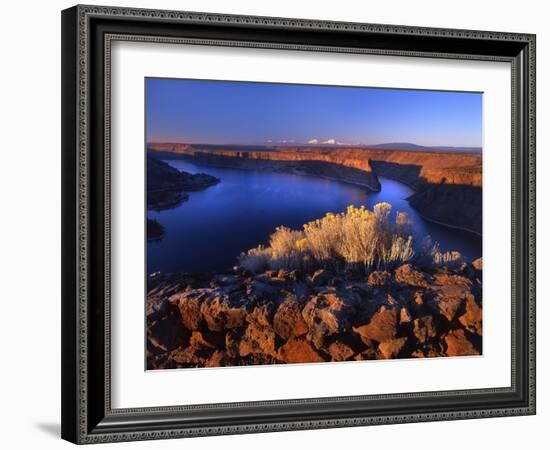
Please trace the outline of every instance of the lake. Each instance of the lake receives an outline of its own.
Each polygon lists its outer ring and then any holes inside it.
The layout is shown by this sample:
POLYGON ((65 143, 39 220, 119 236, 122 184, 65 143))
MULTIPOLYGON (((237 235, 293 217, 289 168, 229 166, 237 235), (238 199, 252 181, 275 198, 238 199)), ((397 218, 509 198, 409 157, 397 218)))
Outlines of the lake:
POLYGON ((166 160, 172 167, 191 173, 203 172, 220 178, 220 183, 205 190, 189 193, 189 201, 183 203, 176 208, 158 212, 149 210, 147 215, 163 225, 166 233, 161 241, 147 243, 147 272, 192 272, 225 271, 235 266, 239 253, 262 244, 267 244, 276 227, 281 225, 299 230, 305 222, 323 217, 326 212, 342 212, 349 205, 372 207, 376 203, 387 202, 393 205, 393 211, 407 211, 414 224, 414 231, 420 235, 429 235, 440 244, 441 250, 457 250, 470 260, 481 256, 481 237, 424 220, 409 205, 405 199, 414 192, 402 183, 379 177, 382 188, 379 193, 367 193, 365 189, 358 186, 297 174, 204 167, 182 160, 166 160))

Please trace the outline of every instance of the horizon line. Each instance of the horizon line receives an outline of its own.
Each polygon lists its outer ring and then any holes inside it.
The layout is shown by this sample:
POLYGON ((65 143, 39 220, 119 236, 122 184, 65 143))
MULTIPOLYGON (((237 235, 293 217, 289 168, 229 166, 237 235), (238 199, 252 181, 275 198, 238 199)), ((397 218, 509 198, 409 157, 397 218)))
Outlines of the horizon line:
POLYGON ((367 144, 362 143, 354 144, 339 143, 331 144, 320 142, 316 143, 298 142, 292 142, 288 141, 284 142, 243 143, 231 142, 223 143, 201 142, 196 142, 172 140, 150 140, 146 139, 146 144, 175 144, 192 145, 215 146, 228 146, 232 145, 239 146, 257 146, 268 147, 289 146, 314 147, 318 146, 329 147, 374 147, 386 145, 410 145, 422 148, 435 149, 439 148, 443 149, 445 148, 449 149, 453 148, 460 149, 478 149, 482 150, 484 146, 452 145, 428 145, 418 144, 411 142, 382 142, 374 144, 371 143, 367 144))

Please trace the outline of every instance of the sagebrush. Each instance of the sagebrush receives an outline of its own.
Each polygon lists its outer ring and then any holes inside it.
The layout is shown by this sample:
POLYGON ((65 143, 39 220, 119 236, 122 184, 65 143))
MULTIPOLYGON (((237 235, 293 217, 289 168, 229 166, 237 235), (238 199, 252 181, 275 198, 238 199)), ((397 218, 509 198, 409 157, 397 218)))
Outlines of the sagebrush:
MULTIPOLYGON (((241 267, 256 273, 269 269, 309 270, 320 267, 338 270, 347 269, 368 271, 382 269, 389 269, 412 260, 415 255, 413 244, 413 237, 410 231, 411 221, 406 213, 398 212, 393 220, 390 219, 392 207, 389 203, 379 203, 371 210, 364 207, 349 206, 346 211, 338 214, 328 213, 322 218, 305 224, 302 230, 294 230, 279 226, 270 238, 269 245, 255 248, 240 256, 239 260, 241 267)), ((439 253, 437 257, 439 263, 452 256, 439 253)))

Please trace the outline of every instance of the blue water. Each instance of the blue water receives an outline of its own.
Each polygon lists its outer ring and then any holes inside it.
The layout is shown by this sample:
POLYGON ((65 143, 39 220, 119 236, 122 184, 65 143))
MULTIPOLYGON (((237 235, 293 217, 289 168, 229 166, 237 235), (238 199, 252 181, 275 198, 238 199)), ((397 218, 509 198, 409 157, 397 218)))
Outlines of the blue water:
POLYGON ((165 227, 166 234, 161 241, 147 243, 147 272, 198 272, 227 270, 234 266, 240 253, 261 244, 267 244, 277 225, 298 229, 305 223, 324 216, 326 212, 342 212, 349 205, 372 207, 375 203, 384 202, 391 203, 395 211, 406 211, 414 222, 415 232, 421 235, 431 235, 433 240, 439 242, 441 250, 457 250, 470 259, 481 257, 481 238, 469 233, 435 224, 424 220, 404 200, 414 192, 405 185, 392 180, 380 178, 382 188, 379 193, 370 194, 358 186, 308 176, 274 172, 239 170, 223 168, 203 167, 181 160, 168 160, 169 165, 190 173, 204 172, 220 178, 221 182, 203 191, 191 192, 188 201, 173 209, 159 212, 149 211, 148 216, 155 219, 165 227))

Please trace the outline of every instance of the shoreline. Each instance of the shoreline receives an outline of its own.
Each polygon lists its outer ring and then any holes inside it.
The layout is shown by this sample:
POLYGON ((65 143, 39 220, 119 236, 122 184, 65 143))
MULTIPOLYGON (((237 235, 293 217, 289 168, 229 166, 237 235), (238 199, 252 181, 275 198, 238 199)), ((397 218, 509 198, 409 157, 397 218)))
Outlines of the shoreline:
MULTIPOLYGON (((305 176, 348 184, 368 189, 372 193, 376 193, 380 192, 380 189, 376 190, 371 186, 367 184, 347 179, 343 179, 316 174, 300 170, 296 167, 290 169, 280 168, 274 165, 270 168, 264 167, 249 167, 242 165, 226 165, 207 162, 206 163, 202 160, 196 162, 193 157, 181 156, 171 157, 168 159, 164 159, 165 155, 163 154, 163 160, 167 161, 172 160, 180 160, 188 162, 199 167, 249 171, 260 171, 264 172, 269 171, 275 173, 283 173, 292 174, 300 176, 305 176)), ((378 176, 373 172, 370 172, 376 176, 378 181, 378 176)))
POLYGON ((430 218, 421 213, 415 208, 411 206, 419 215, 421 218, 429 222, 430 222, 443 226, 467 232, 475 235, 478 237, 482 238, 482 233, 479 233, 473 230, 467 228, 449 224, 430 218))
MULTIPOLYGON (((368 189, 370 193, 380 193, 382 189, 375 190, 367 184, 345 179, 320 175, 303 171, 296 168, 288 170, 276 170, 276 167, 271 168, 259 167, 257 171, 271 171, 277 173, 288 173, 300 176, 308 176, 315 178, 337 182, 368 189)), ((422 213, 416 208, 409 203, 410 196, 403 199, 408 203, 410 207, 416 211, 421 218, 429 222, 445 227, 470 233, 478 237, 483 237, 482 233, 479 233, 469 228, 454 225, 431 218, 422 213)), ((194 162, 192 157, 177 157, 173 160, 180 160, 187 161, 200 167, 212 167, 220 169, 242 170, 249 171, 256 169, 241 166, 237 167, 230 166, 226 166, 219 164, 203 164, 194 162)), ((402 184, 410 189, 416 194, 417 190, 407 182, 386 176, 382 177, 402 184)), ((381 187, 380 176, 373 171, 372 173, 376 178, 381 187)))

